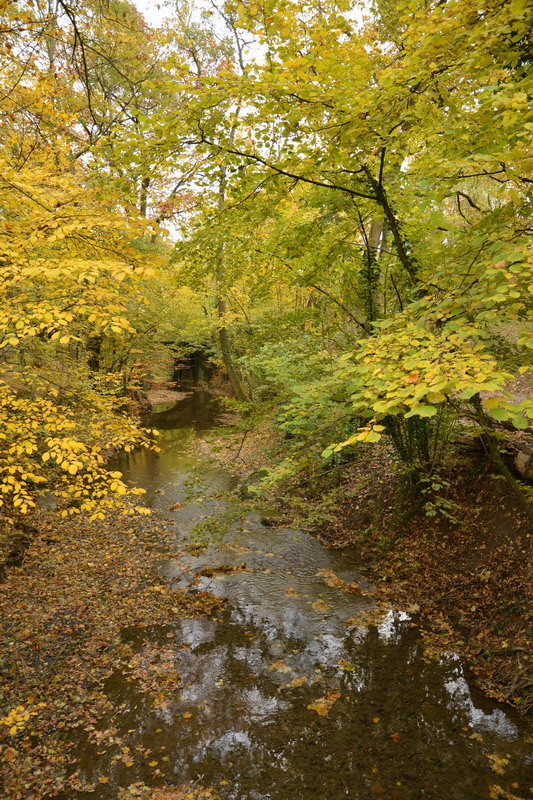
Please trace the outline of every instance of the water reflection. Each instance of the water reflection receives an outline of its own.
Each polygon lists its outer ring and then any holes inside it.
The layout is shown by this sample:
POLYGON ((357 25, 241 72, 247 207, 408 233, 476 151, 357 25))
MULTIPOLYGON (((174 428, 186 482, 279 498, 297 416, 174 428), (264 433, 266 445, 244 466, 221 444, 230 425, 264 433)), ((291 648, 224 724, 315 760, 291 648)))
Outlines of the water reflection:
MULTIPOLYGON (((427 664, 419 659, 416 631, 404 620, 388 618, 385 636, 375 626, 360 631, 358 643, 348 631, 343 638, 325 633, 320 640, 309 640, 303 631, 297 641, 285 641, 279 630, 266 633, 261 625, 243 625, 229 609, 221 621, 203 620, 183 621, 176 632, 176 641, 187 641, 191 647, 177 651, 177 664, 184 687, 170 709, 147 710, 132 715, 123 723, 141 732, 140 741, 149 743, 155 753, 161 745, 171 758, 167 780, 176 783, 202 775, 205 782, 229 781, 221 790, 223 797, 250 800, 256 797, 269 797, 275 800, 304 797, 313 800, 348 797, 363 800, 377 796, 397 799, 474 800, 485 798, 496 779, 483 752, 498 752, 500 731, 494 728, 486 732, 484 742, 470 739, 469 716, 462 699, 449 692, 450 680, 461 680, 460 667, 455 659, 439 664, 427 664), (342 695, 323 718, 306 707, 335 689, 342 695), (293 679, 307 676, 307 682, 292 686, 293 679), (390 636, 390 625, 395 624, 396 633, 390 636)), ((505 752, 511 755, 507 776, 497 776, 500 784, 524 776, 524 750, 516 729, 506 729, 505 752)), ((469 695, 474 708, 477 700, 469 695)))

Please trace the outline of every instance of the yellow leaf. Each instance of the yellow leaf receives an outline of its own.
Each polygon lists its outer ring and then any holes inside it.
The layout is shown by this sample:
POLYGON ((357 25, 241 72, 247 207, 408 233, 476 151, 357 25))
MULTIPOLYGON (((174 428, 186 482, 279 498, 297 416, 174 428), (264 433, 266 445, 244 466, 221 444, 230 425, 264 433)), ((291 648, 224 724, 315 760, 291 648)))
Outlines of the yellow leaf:
POLYGON ((280 660, 270 665, 269 670, 272 671, 278 671, 284 673, 292 671, 292 669, 282 661, 280 660))
POLYGON ((314 711, 321 716, 326 716, 335 702, 341 697, 341 693, 337 691, 332 691, 327 695, 307 705, 307 709, 314 711))
POLYGON ((307 677, 305 676, 301 676, 303 677, 293 679, 288 685, 289 687, 294 688, 298 688, 307 683, 308 681, 307 677))

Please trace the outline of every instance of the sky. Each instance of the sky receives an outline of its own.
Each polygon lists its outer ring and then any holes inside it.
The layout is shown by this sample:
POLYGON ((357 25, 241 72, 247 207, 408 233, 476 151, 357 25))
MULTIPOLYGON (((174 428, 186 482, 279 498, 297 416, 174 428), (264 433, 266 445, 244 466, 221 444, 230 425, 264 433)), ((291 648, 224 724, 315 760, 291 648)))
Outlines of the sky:
POLYGON ((161 24, 165 17, 169 15, 169 9, 165 7, 165 1, 157 2, 154 0, 132 0, 133 3, 143 15, 148 23, 152 26, 157 26, 161 24))

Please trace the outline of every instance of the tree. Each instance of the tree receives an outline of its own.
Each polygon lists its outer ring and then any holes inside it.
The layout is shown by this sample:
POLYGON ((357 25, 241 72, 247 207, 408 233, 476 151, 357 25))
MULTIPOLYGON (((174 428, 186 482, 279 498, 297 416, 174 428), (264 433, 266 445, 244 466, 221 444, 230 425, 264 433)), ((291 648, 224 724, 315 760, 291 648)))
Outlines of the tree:
MULTIPOLYGON (((349 2, 228 4, 237 28, 254 36, 263 56, 243 72, 225 73, 213 79, 192 108, 198 147, 224 163, 232 181, 225 216, 235 240, 253 244, 263 263, 280 259, 306 285, 324 294, 356 324, 353 364, 345 373, 345 394, 353 397, 354 416, 362 412, 372 421, 353 435, 356 440, 374 441, 388 431, 401 452, 408 453, 399 431, 420 440, 424 457, 413 459, 421 469, 435 463, 429 441, 439 436, 441 412, 453 419, 473 417, 497 464, 497 436, 486 420, 508 420, 521 429, 532 414, 531 403, 517 404, 504 391, 510 373, 500 361, 496 343, 500 321, 506 318, 520 327, 529 315, 531 187, 531 113, 527 104, 532 91, 531 65, 527 55, 532 13, 525 2, 490 3, 481 11, 467 0, 427 7, 400 2, 379 4, 367 17, 356 16, 349 2), (259 206, 266 197, 274 210, 263 217, 246 209, 259 206), (277 214, 287 195, 293 198, 291 214, 277 214), (478 400, 486 390, 496 394, 488 402, 478 400)), ((342 366, 333 382, 338 393, 342 366)), ((518 337, 519 347, 529 342, 525 334, 518 337)))
MULTIPOLYGON (((147 253, 138 248, 139 239, 151 229, 112 184, 96 180, 72 142, 79 146, 78 90, 71 70, 63 80, 57 71, 69 45, 83 49, 82 63, 88 70, 87 47, 75 9, 60 3, 50 5, 46 13, 23 2, 5 7, 1 21, 6 33, 2 62, 6 92, 0 106, 2 127, 6 144, 0 162, 1 210, 0 237, 0 400, 4 413, 1 426, 0 486, 2 509, 11 518, 34 510, 39 493, 53 491, 64 514, 86 511, 97 518, 121 496, 131 493, 117 473, 106 470, 106 459, 115 449, 152 445, 145 431, 137 428, 125 413, 120 375, 97 374, 99 345, 104 337, 125 338, 135 335, 128 309, 147 270, 147 253)), ((89 115, 95 111, 89 86, 86 101, 89 115)), ((93 134, 89 130, 83 151, 88 154, 93 134)), ((97 5, 85 10, 89 16, 102 10, 97 5)))

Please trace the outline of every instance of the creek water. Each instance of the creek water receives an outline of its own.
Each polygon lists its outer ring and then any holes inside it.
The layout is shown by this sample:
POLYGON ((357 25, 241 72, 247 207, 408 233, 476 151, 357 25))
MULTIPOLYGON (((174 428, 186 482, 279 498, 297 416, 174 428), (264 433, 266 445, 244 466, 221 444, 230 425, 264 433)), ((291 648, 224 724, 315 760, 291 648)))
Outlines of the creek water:
MULTIPOLYGON (((119 674, 109 684, 110 697, 125 704, 122 725, 131 742, 165 755, 167 784, 178 785, 191 780, 217 788, 223 800, 368 800, 381 797, 390 800, 467 800, 529 797, 526 778, 530 765, 524 720, 510 710, 488 699, 471 687, 457 656, 425 661, 418 633, 408 614, 376 608, 360 563, 353 552, 328 550, 305 531, 268 527, 236 497, 237 478, 198 453, 194 437, 217 422, 217 408, 206 393, 195 392, 174 404, 154 408, 151 424, 160 429, 161 453, 138 452, 123 458, 119 465, 127 481, 147 489, 145 503, 173 524, 180 544, 198 540, 207 546, 160 567, 168 582, 179 587, 191 584, 228 599, 224 610, 214 618, 182 619, 174 628, 124 629, 123 638, 135 648, 160 638, 166 647, 175 647, 175 661, 182 685, 169 707, 156 709, 119 674)), ((149 773, 135 776, 151 784, 149 773)))

